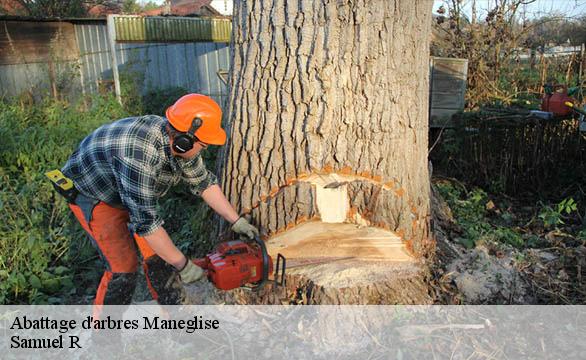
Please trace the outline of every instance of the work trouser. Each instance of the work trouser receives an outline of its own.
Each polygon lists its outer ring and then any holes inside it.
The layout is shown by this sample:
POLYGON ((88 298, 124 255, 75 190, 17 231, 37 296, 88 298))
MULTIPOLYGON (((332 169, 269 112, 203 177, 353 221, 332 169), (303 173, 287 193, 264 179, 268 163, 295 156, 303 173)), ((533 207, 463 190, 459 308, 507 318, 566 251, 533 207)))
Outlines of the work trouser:
POLYGON ((105 265, 106 269, 99 284, 94 302, 95 305, 119 305, 130 304, 136 284, 136 274, 138 265, 136 247, 140 250, 143 260, 142 264, 150 294, 161 304, 180 304, 184 295, 177 273, 174 268, 163 260, 153 251, 144 238, 134 234, 134 241, 128 228, 129 215, 127 210, 113 207, 103 202, 91 199, 79 193, 74 203, 70 203, 69 206, 97 249, 105 265))

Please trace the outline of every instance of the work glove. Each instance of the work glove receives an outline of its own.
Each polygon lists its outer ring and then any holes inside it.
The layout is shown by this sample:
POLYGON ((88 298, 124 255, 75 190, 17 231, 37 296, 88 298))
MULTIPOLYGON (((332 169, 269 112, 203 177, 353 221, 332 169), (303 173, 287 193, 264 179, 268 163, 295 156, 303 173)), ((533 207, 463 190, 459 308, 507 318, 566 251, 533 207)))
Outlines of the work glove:
POLYGON ((188 284, 194 282, 198 280, 203 276, 204 272, 201 268, 188 259, 187 258, 187 262, 183 269, 179 273, 180 277, 183 283, 188 284))
POLYGON ((231 228, 233 232, 247 236, 250 240, 254 239, 254 236, 259 236, 259 230, 254 226, 249 223, 244 217, 240 217, 232 226, 231 228))

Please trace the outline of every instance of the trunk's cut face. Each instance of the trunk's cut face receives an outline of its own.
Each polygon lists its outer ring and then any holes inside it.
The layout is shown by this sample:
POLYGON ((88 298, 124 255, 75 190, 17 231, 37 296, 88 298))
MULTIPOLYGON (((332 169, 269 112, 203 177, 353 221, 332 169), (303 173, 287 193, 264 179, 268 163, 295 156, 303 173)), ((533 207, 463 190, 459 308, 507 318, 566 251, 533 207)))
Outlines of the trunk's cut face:
POLYGON ((432 0, 329 1, 325 0, 261 0, 237 2, 233 25, 231 88, 229 120, 230 134, 225 156, 223 186, 230 201, 242 214, 250 214, 271 248, 308 262, 320 254, 328 253, 334 258, 354 257, 367 261, 388 261, 399 264, 425 254, 433 247, 429 234, 429 182, 427 162, 429 42, 432 0), (298 230, 294 228, 308 222, 312 224, 298 230))

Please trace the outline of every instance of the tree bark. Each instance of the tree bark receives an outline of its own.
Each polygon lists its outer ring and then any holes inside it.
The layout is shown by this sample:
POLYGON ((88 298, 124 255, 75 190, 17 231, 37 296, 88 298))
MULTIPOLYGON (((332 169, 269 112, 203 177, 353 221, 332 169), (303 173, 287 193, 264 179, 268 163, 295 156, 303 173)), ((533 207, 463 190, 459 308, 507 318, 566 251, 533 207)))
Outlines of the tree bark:
POLYGON ((408 250, 418 258, 434 251, 429 229, 430 210, 427 160, 429 44, 431 27, 431 0, 361 0, 357 1, 301 0, 259 0, 236 2, 233 22, 232 65, 230 78, 231 90, 228 119, 229 137, 224 158, 223 187, 231 203, 243 214, 250 214, 266 239, 307 221, 347 222, 394 231, 405 243, 408 250))

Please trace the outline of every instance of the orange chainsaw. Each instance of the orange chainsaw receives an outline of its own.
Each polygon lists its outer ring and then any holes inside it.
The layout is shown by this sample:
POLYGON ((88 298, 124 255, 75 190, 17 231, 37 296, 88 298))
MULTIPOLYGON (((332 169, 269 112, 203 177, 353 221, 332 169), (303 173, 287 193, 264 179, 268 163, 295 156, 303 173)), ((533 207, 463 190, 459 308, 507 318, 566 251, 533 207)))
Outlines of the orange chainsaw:
MULTIPOLYGON (((273 270, 273 260, 267 251, 265 243, 256 236, 252 242, 248 242, 241 240, 236 240, 224 242, 217 245, 213 252, 202 258, 191 260, 197 265, 207 271, 208 280, 212 282, 216 287, 222 290, 229 290, 241 287, 253 290, 257 290, 263 287, 269 280, 269 275, 273 270)), ((277 254, 277 261, 275 269, 274 280, 277 286, 283 286, 285 279, 286 258, 281 254, 277 254)))

